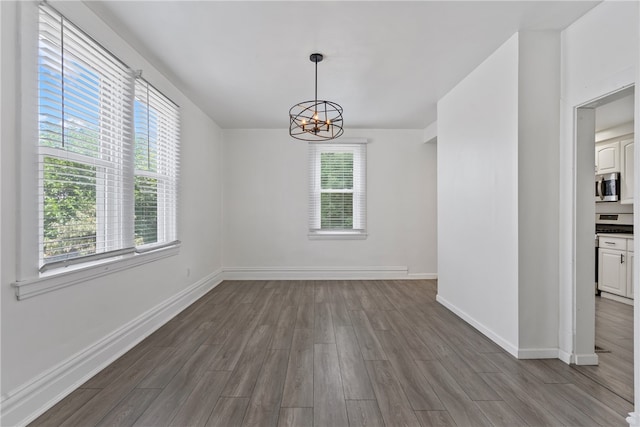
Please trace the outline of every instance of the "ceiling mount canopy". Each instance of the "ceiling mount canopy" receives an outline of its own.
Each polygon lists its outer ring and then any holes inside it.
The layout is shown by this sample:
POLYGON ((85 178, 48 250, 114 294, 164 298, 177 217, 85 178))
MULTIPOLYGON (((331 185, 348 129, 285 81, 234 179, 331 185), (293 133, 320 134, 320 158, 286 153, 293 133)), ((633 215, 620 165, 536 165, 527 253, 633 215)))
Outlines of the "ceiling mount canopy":
POLYGON ((318 99, 317 90, 317 72, 318 62, 323 61, 323 55, 319 53, 314 53, 310 55, 310 61, 315 63, 315 96, 314 100, 301 102, 293 106, 290 110, 290 135, 294 138, 306 141, 322 141, 331 140, 340 137, 343 133, 343 119, 342 115, 343 109, 340 105, 334 102, 318 99))

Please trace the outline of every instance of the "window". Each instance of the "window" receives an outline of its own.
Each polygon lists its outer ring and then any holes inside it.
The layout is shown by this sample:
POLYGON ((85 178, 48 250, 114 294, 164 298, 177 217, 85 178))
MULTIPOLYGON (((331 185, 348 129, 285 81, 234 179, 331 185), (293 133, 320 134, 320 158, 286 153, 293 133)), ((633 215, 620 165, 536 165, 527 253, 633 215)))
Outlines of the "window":
POLYGON ((40 271, 57 267, 156 248, 176 242, 176 202, 179 161, 179 120, 177 107, 124 64, 48 5, 40 5, 38 59, 38 130, 40 271))
POLYGON ((309 224, 309 237, 328 237, 361 238, 366 237, 366 143, 343 144, 326 143, 310 143, 309 148, 310 193, 309 224))
POLYGON ((176 239, 177 183, 179 161, 177 147, 179 136, 179 120, 177 107, 143 79, 136 79, 134 111, 135 121, 135 182, 134 186, 135 202, 135 244, 139 252, 145 248, 154 249, 159 244, 173 243, 176 239))

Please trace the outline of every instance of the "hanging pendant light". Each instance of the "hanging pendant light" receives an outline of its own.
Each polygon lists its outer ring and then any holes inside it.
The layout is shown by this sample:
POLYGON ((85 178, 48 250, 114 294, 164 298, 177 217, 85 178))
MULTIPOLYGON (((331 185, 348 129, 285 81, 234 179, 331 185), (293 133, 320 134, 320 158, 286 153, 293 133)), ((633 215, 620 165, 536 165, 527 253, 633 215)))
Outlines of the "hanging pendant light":
POLYGON ((323 60, 323 55, 319 53, 314 53, 310 55, 310 60, 315 63, 315 96, 314 100, 301 102, 293 106, 290 110, 290 135, 294 138, 306 141, 322 141, 331 140, 340 137, 344 132, 343 128, 342 107, 338 104, 330 101, 322 100, 318 100, 317 91, 317 64, 323 60))

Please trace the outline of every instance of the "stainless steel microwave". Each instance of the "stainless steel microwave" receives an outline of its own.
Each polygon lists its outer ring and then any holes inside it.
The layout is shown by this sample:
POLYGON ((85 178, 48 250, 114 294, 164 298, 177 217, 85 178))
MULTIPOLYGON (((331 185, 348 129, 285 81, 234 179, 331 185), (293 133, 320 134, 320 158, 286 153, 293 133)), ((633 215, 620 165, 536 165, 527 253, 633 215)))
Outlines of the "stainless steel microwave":
POLYGON ((619 200, 620 190, 619 178, 620 173, 609 173, 611 174, 596 175, 595 180, 595 202, 614 202, 619 200))

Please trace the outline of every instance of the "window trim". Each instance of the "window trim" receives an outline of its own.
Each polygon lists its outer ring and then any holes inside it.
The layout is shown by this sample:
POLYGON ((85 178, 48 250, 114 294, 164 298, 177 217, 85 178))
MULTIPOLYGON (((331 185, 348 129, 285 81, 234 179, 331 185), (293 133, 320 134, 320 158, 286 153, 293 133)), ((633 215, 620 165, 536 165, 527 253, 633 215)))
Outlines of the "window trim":
MULTIPOLYGON (((365 240, 368 236, 366 217, 360 229, 352 230, 326 230, 319 229, 313 230, 311 226, 313 206, 310 204, 314 203, 319 207, 320 205, 319 201, 312 202, 312 200, 319 198, 322 191, 315 191, 316 187, 320 188, 320 177, 319 173, 314 175, 310 159, 309 164, 309 215, 308 240, 365 240)), ((365 207, 357 206, 360 202, 360 197, 354 197, 354 216, 358 210, 363 209, 366 216, 366 181, 367 155, 365 150, 364 158, 357 162, 354 161, 354 187, 352 193, 355 195, 363 190, 356 189, 356 174, 364 179, 364 193, 365 207), (356 168, 364 168, 364 170, 356 172, 356 168)), ((330 142, 322 141, 309 143, 310 149, 312 145, 317 145, 324 146, 316 151, 317 155, 323 152, 333 152, 331 146, 338 147, 361 144, 367 144, 370 142, 365 138, 340 138, 339 142, 330 142)), ((315 165, 315 170, 320 172, 320 155, 313 159, 315 165)), ((315 222, 319 222, 319 217, 320 211, 318 207, 313 220, 315 222)))
POLYGON ((64 267, 58 267, 42 273, 37 277, 11 283, 18 300, 22 300, 70 286, 78 284, 103 276, 120 271, 126 270, 158 260, 179 254, 181 242, 177 241, 170 246, 165 246, 158 249, 133 253, 75 264, 64 267))
POLYGON ((332 230, 330 231, 309 231, 308 236, 308 240, 363 240, 367 239, 368 235, 367 231, 344 231, 332 230))

